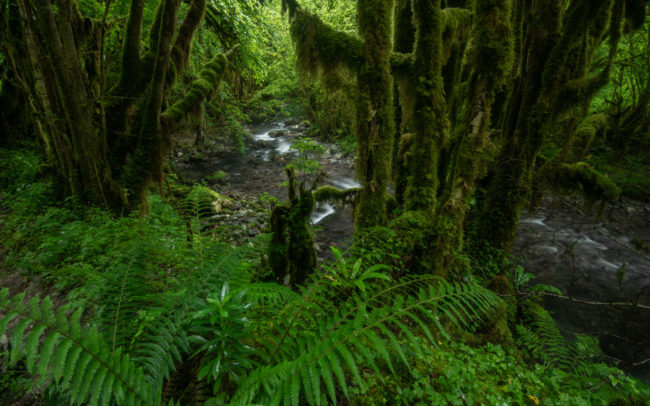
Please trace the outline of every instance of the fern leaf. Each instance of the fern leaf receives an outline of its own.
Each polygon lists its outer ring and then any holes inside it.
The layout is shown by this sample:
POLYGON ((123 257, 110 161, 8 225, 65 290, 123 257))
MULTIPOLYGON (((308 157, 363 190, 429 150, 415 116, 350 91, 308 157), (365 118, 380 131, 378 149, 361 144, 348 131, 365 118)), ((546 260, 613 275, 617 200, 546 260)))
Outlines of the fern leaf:
POLYGON ((52 355, 54 352, 54 347, 59 339, 61 335, 55 331, 51 331, 47 336, 44 341, 40 351, 40 358, 33 373, 42 376, 46 374, 52 355))
MULTIPOLYGON (((91 395, 88 403, 90 406, 94 406, 99 404, 100 397, 104 390, 104 382, 109 383, 107 379, 108 373, 108 369, 104 368, 100 368, 90 386, 90 391, 91 395)), ((83 399, 82 395, 79 397, 83 399)))
POLYGON ((330 361, 331 368, 334 373, 343 392, 346 397, 348 396, 348 389, 344 373, 339 359, 337 355, 333 351, 329 351, 326 355, 328 360, 330 361))
POLYGON ((310 363, 307 372, 309 379, 310 387, 305 388, 306 391, 311 391, 313 400, 313 404, 319 406, 321 403, 321 394, 320 379, 320 375, 316 369, 316 365, 314 363, 310 363))
POLYGON ((285 398, 285 405, 299 406, 300 392, 300 374, 293 373, 291 382, 290 389, 287 393, 289 402, 286 402, 287 399, 285 398))
POLYGON ((380 330, 388 339, 401 360, 410 371, 410 365, 401 345, 396 337, 393 332, 388 329, 384 324, 380 324, 377 326, 380 330))
POLYGON ((38 355, 37 349, 41 336, 47 328, 45 325, 37 325, 31 329, 27 336, 25 343, 24 351, 26 359, 26 363, 25 364, 28 372, 33 373, 34 371, 35 360, 37 359, 38 355))
POLYGON ((337 349, 342 358, 346 363, 348 368, 351 372, 354 379, 356 383, 363 392, 365 392, 365 385, 360 375, 357 363, 353 356, 348 349, 346 345, 339 345, 337 349))
POLYGON ((52 365, 53 368, 52 375, 57 383, 63 377, 67 359, 69 351, 72 349, 74 343, 70 340, 64 340, 59 342, 56 349, 56 353, 53 360, 52 365))
POLYGON ((328 361, 322 358, 318 359, 318 363, 321 369, 321 375, 326 385, 328 392, 330 398, 333 404, 337 404, 336 397, 336 393, 334 380, 332 370, 328 361))
POLYGON ((365 332, 365 336, 373 346, 373 348, 383 359, 386 363, 391 373, 395 373, 391 358, 388 352, 385 344, 377 334, 374 330, 370 329, 365 332))
MULTIPOLYGON (((23 357, 27 357, 26 365, 32 372, 42 376, 52 376, 60 389, 69 392, 74 403, 85 403, 92 392, 91 404, 96 404, 102 391, 102 384, 107 397, 101 399, 107 404, 111 403, 111 393, 126 394, 127 404, 146 405, 154 403, 155 398, 151 386, 144 380, 140 369, 136 368, 121 352, 111 353, 106 344, 95 328, 88 329, 88 334, 84 334, 80 322, 83 309, 77 309, 66 322, 63 318, 68 309, 58 310, 55 315, 50 299, 32 298, 26 307, 23 294, 10 299, 7 288, 0 290, 0 309, 8 316, 3 316, 0 321, 4 322, 9 318, 19 317, 20 321, 11 331, 12 352, 11 361, 16 362, 23 357), (116 365, 123 365, 125 369, 117 370, 116 365), (45 334, 45 338, 41 346, 40 341, 45 334), (40 356, 38 363, 34 361, 40 356), (120 373, 126 371, 126 376, 120 373), (107 380, 106 376, 113 377, 107 380), (31 327, 30 332, 25 333, 31 327)), ((119 404, 122 397, 115 395, 114 399, 119 404)))
POLYGON ((30 320, 26 319, 21 319, 17 325, 14 330, 14 334, 11 343, 12 345, 10 357, 10 365, 13 366, 20 360, 22 345, 22 339, 24 332, 30 324, 30 320))

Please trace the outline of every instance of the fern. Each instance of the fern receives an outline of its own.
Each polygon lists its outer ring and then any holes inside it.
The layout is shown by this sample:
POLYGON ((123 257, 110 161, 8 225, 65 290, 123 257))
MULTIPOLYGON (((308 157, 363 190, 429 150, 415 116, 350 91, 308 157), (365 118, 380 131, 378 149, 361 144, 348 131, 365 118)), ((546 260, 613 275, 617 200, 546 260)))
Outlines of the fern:
POLYGON ((112 351, 95 326, 84 328, 80 322, 83 311, 79 308, 68 314, 72 309, 68 306, 61 306, 55 311, 49 296, 42 300, 36 295, 26 305, 24 293, 10 299, 8 289, 4 288, 0 291, 0 308, 5 313, 0 322, 0 335, 4 335, 11 320, 18 320, 11 332, 11 350, 10 361, 13 365, 25 357, 25 366, 30 373, 41 377, 40 382, 44 383, 46 378, 52 378, 58 389, 69 394, 72 403, 83 403, 91 405, 110 405, 113 400, 119 405, 152 405, 160 403, 160 392, 156 390, 146 378, 141 368, 137 367, 130 358, 119 349, 112 351))
MULTIPOLYGON (((302 311, 306 313, 313 312, 313 317, 301 316, 300 330, 310 324, 314 330, 296 334, 285 334, 270 347, 281 352, 281 356, 267 355, 269 359, 283 358, 280 362, 252 370, 241 383, 231 402, 234 406, 252 403, 298 405, 303 400, 312 405, 322 405, 324 393, 332 403, 336 403, 338 389, 347 397, 349 383, 347 377, 351 377, 353 383, 364 389, 365 383, 360 371, 361 365, 368 365, 378 373, 379 358, 394 372, 391 351, 408 367, 409 351, 421 352, 422 338, 414 332, 419 328, 432 344, 437 345, 429 326, 435 326, 439 333, 446 334, 441 321, 444 317, 458 327, 467 327, 474 317, 486 314, 498 302, 498 298, 491 292, 475 284, 454 285, 434 277, 420 277, 384 289, 373 295, 357 293, 344 303, 338 303, 344 308, 337 312, 328 312, 320 306, 305 306, 302 311)), ((288 324, 279 323, 286 329, 288 324)), ((296 310, 294 303, 288 305, 296 310)))

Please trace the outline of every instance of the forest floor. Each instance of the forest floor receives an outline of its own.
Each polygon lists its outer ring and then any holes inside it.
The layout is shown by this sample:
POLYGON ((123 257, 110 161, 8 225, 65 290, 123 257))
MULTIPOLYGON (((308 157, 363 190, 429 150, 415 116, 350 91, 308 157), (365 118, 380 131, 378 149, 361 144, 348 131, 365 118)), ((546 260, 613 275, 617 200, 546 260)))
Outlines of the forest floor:
MULTIPOLYGON (((604 351, 614 359, 620 359, 627 367, 642 362, 630 369, 637 376, 650 380, 650 363, 642 363, 650 357, 650 336, 647 330, 650 320, 648 311, 632 306, 612 306, 588 304, 584 302, 628 302, 650 306, 650 204, 627 198, 604 205, 599 217, 596 208, 587 211, 579 198, 547 195, 537 211, 525 214, 522 218, 513 254, 527 271, 536 276, 531 282, 556 286, 568 299, 546 297, 546 306, 553 312, 560 326, 568 336, 578 333, 591 333, 599 337, 604 351)), ((205 183, 234 203, 210 218, 212 228, 239 244, 267 231, 268 216, 275 202, 286 200, 285 174, 284 168, 298 153, 290 147, 299 138, 308 135, 308 127, 295 119, 286 123, 263 124, 250 127, 251 136, 245 139, 246 154, 219 143, 209 144, 203 154, 197 151, 189 137, 179 142, 173 155, 180 180, 186 183, 205 183)), ((319 260, 329 258, 329 246, 344 248, 350 245, 353 231, 352 213, 350 207, 319 207, 312 219, 319 260)), ((316 157, 326 175, 321 183, 344 188, 357 186, 354 176, 353 158, 342 153, 341 148, 334 143, 322 142, 326 152, 316 157)))

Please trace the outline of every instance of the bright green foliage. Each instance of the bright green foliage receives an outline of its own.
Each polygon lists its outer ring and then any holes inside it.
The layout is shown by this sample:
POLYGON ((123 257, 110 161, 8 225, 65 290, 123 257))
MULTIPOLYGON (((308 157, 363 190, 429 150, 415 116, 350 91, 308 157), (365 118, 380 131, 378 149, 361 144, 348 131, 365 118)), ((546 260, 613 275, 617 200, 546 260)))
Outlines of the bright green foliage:
POLYGON ((309 175, 319 174, 323 171, 320 162, 320 156, 326 151, 325 147, 308 137, 301 137, 291 145, 291 149, 297 150, 298 154, 290 163, 287 167, 294 169, 297 173, 297 177, 302 178, 302 182, 306 182, 309 175))
POLYGON ((220 291, 210 294, 202 308, 191 316, 193 320, 190 328, 194 334, 188 338, 198 346, 193 354, 202 356, 201 364, 197 377, 200 380, 207 377, 214 382, 213 393, 219 393, 222 380, 227 376, 236 383, 242 374, 253 366, 251 359, 253 349, 243 344, 243 339, 252 339, 249 320, 247 316, 248 309, 255 304, 246 300, 247 289, 231 289, 226 281, 220 291))
POLYGON ((4 314, 0 328, 0 334, 4 334, 10 321, 16 319, 20 321, 11 331, 12 342, 11 363, 14 364, 24 357, 28 372, 43 378, 52 377, 59 390, 67 392, 73 403, 81 403, 93 405, 109 405, 113 400, 121 404, 140 405, 151 405, 160 403, 160 393, 154 390, 141 368, 137 367, 129 357, 120 350, 112 351, 105 343, 96 326, 87 328, 80 323, 83 309, 74 309, 64 306, 55 310, 52 301, 48 298, 41 300, 37 295, 25 303, 24 293, 10 299, 8 289, 4 288, 0 292, 0 307, 4 314))
POLYGON ((396 284, 368 289, 369 272, 357 271, 357 280, 364 279, 363 290, 355 283, 346 286, 357 287, 350 300, 337 305, 322 295, 341 283, 328 275, 306 290, 301 303, 288 303, 279 313, 293 316, 286 318, 278 317, 265 337, 269 338, 279 334, 280 342, 270 338, 266 357, 278 362, 252 370, 239 386, 230 404, 243 405, 252 403, 298 405, 301 398, 314 405, 333 403, 342 395, 347 397, 353 385, 365 391, 367 387, 361 373, 361 366, 367 366, 380 375, 380 364, 394 373, 397 361, 409 366, 410 351, 422 355, 422 348, 429 343, 435 346, 441 336, 448 336, 440 320, 444 319, 457 328, 469 327, 499 301, 492 292, 472 284, 454 285, 433 277, 407 278, 396 284), (418 335, 414 334, 414 327, 420 330, 418 335), (292 334, 287 334, 291 325, 293 330, 292 334))
POLYGON ((349 404, 357 406, 372 404, 397 405, 499 405, 503 404, 526 405, 551 405, 555 406, 576 405, 584 406, 601 405, 645 405, 648 399, 648 391, 637 381, 624 375, 621 371, 601 364, 589 364, 589 368, 567 371, 538 364, 530 366, 522 362, 515 352, 498 345, 488 344, 477 347, 458 342, 446 342, 439 347, 427 349, 423 356, 416 356, 412 365, 412 374, 404 373, 389 377, 383 381, 368 373, 361 375, 371 380, 367 391, 360 391, 355 388, 349 404))

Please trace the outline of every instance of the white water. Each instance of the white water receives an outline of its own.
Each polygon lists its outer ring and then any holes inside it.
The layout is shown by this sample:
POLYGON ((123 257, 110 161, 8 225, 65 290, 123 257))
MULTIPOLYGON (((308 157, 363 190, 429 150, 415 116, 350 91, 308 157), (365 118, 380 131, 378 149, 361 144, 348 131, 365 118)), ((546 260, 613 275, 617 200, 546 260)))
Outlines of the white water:
POLYGON ((330 204, 326 203, 319 207, 312 213, 311 218, 311 224, 317 224, 325 218, 329 216, 334 213, 335 213, 335 209, 330 204))
POLYGON ((292 143, 283 137, 278 137, 276 150, 278 153, 283 155, 288 153, 290 150, 292 143))
POLYGON ((587 236, 583 236, 579 238, 578 237, 577 242, 578 246, 582 248, 583 247, 591 247, 600 250, 607 250, 608 248, 602 244, 599 243, 593 240, 587 236))
POLYGON ((331 180, 330 182, 334 186, 342 189, 346 189, 359 187, 362 185, 355 180, 351 178, 343 177, 340 178, 331 180))
POLYGON ((550 228, 549 226, 544 223, 545 217, 540 217, 542 218, 525 218, 520 220, 520 223, 527 224, 536 225, 541 226, 546 228, 550 228))

